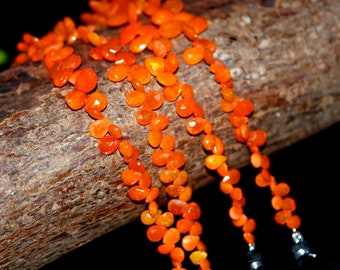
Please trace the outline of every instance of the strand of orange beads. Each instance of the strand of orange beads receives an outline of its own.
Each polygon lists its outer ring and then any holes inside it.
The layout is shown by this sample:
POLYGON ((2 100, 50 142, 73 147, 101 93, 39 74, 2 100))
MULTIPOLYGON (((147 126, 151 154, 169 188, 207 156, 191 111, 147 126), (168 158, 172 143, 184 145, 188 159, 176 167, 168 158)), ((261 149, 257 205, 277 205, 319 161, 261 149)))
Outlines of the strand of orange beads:
MULTIPOLYGON (((54 85, 60 88, 70 82, 75 88, 67 94, 65 99, 68 106, 73 110, 79 110, 84 107, 86 112, 95 120, 89 127, 89 134, 98 140, 98 146, 102 154, 113 154, 118 148, 129 168, 122 173, 122 179, 125 184, 130 187, 128 194, 132 201, 140 201, 144 200, 149 204, 148 209, 142 213, 141 218, 144 224, 151 225, 147 232, 148 239, 153 242, 158 242, 163 239, 162 243, 157 250, 162 254, 169 254, 175 269, 182 269, 182 263, 185 257, 184 251, 193 251, 190 255, 191 262, 203 269, 210 269, 210 263, 207 259, 206 247, 199 237, 202 232, 202 226, 197 220, 200 216, 200 209, 197 203, 189 202, 192 192, 191 186, 184 186, 187 182, 188 176, 186 171, 177 169, 184 165, 186 159, 181 151, 174 151, 175 140, 173 136, 166 134, 159 143, 160 151, 167 151, 165 162, 163 153, 157 152, 153 155, 153 162, 158 166, 166 165, 166 169, 160 174, 161 181, 167 184, 174 182, 166 188, 167 194, 173 198, 180 198, 170 200, 168 206, 169 211, 162 213, 158 208, 156 201, 159 192, 157 188, 149 188, 151 184, 151 177, 143 165, 138 161, 139 151, 127 141, 122 139, 122 132, 118 127, 110 123, 109 119, 104 117, 102 111, 107 107, 107 98, 102 92, 92 92, 97 84, 97 76, 91 68, 76 69, 81 65, 81 58, 75 54, 71 46, 63 47, 63 42, 73 43, 76 39, 80 39, 95 46, 90 52, 90 56, 95 60, 115 61, 115 65, 108 71, 108 78, 114 82, 128 79, 136 90, 131 93, 127 99, 129 106, 139 106, 134 93, 144 93, 143 85, 149 82, 150 76, 147 70, 140 64, 135 64, 135 57, 133 53, 138 53, 141 46, 140 42, 149 42, 153 39, 135 38, 125 40, 131 30, 143 31, 135 21, 130 22, 129 26, 123 29, 119 39, 107 39, 94 32, 94 28, 81 26, 76 28, 71 18, 67 18, 57 24, 54 30, 42 39, 38 39, 27 34, 20 46, 21 53, 16 59, 14 66, 28 60, 37 61, 44 60, 54 85), (169 228, 174 222, 174 215, 182 215, 174 227, 169 228), (39 57, 32 57, 29 52, 35 52, 38 47, 40 52, 39 57), (129 51, 121 51, 122 47, 130 42, 129 51), (181 239, 182 248, 174 246, 181 239), (181 238, 179 235, 188 233, 181 238)), ((153 147, 158 146, 154 135, 166 127, 166 116, 157 117, 153 111, 162 105, 157 99, 160 95, 158 91, 154 90, 146 94, 143 100, 144 109, 137 112, 137 121, 143 125, 150 124, 150 134, 148 140, 153 147)), ((167 69, 160 73, 150 73, 156 76, 158 81, 165 85, 171 85, 178 80, 173 73, 177 68, 177 55, 169 53, 166 58, 167 69)), ((157 34, 153 40, 154 44, 152 48, 156 57, 164 56, 171 50, 171 44, 167 37, 160 38, 157 34), (164 44, 167 45, 163 52, 164 44)), ((167 14, 169 6, 165 2, 161 11, 167 14)), ((146 25, 144 31, 155 30, 154 26, 146 25)), ((95 3, 97 10, 99 2, 95 3)), ((96 18, 95 24, 99 22, 96 18)))
MULTIPOLYGON (((203 110, 193 99, 192 90, 184 91, 178 83, 175 73, 177 60, 175 55, 171 53, 171 44, 168 40, 183 33, 192 41, 193 47, 187 49, 183 56, 185 62, 190 65, 197 64, 203 60, 210 65, 210 71, 215 74, 215 80, 220 83, 223 97, 221 108, 227 112, 235 111, 243 112, 239 115, 235 114, 232 123, 235 128, 235 136, 241 143, 248 142, 245 137, 251 132, 247 123, 252 106, 250 101, 241 101, 232 92, 232 81, 228 70, 221 61, 213 57, 215 46, 212 41, 198 39, 198 34, 207 29, 207 21, 202 17, 180 12, 183 6, 182 1, 167 1, 161 6, 159 1, 151 1, 142 7, 143 12, 151 17, 151 22, 160 28, 156 29, 152 24, 142 26, 137 20, 141 3, 137 2, 122 3, 113 1, 108 7, 108 2, 90 1, 89 4, 96 14, 81 14, 91 27, 81 26, 75 27, 71 19, 67 18, 57 24, 53 32, 40 39, 24 34, 24 42, 17 45, 20 52, 14 64, 19 64, 28 60, 39 61, 45 57, 45 63, 55 86, 61 87, 70 81, 76 88, 67 95, 66 101, 72 109, 77 110, 83 107, 92 118, 96 119, 89 129, 90 135, 99 140, 99 148, 103 154, 112 154, 118 147, 130 169, 124 172, 123 180, 130 187, 129 195, 132 200, 142 200, 148 197, 148 188, 151 184, 151 180, 147 172, 143 178, 139 173, 146 172, 144 167, 138 160, 138 151, 127 141, 121 139, 121 130, 101 115, 107 104, 107 98, 100 92, 89 94, 96 85, 96 75, 92 69, 75 70, 80 66, 81 59, 73 53, 71 47, 63 47, 63 42, 72 43, 79 38, 95 46, 89 55, 96 60, 115 61, 116 65, 107 73, 111 81, 120 81, 126 78, 130 81, 134 88, 127 98, 128 105, 137 107, 143 104, 145 108, 138 111, 137 120, 141 125, 149 125, 155 119, 164 126, 167 120, 164 116, 158 116, 153 112, 162 104, 154 102, 161 92, 152 90, 145 102, 143 85, 149 82, 150 74, 155 76, 158 82, 164 85, 163 92, 168 101, 175 101, 181 92, 183 99, 176 103, 176 111, 182 117, 188 117, 194 113, 194 118, 188 120, 186 127, 190 134, 197 135, 203 130, 207 133, 202 146, 214 153, 206 158, 206 168, 217 171, 223 178, 220 189, 231 196, 233 204, 229 212, 235 226, 243 228, 245 240, 249 243, 250 247, 254 248, 254 237, 252 233, 256 226, 254 220, 246 217, 242 210, 245 200, 241 189, 233 186, 240 180, 239 170, 229 170, 225 162, 227 157, 223 155, 224 148, 222 140, 213 134, 211 124, 205 120, 203 110), (94 32, 95 28, 106 26, 115 27, 129 22, 129 27, 125 27, 119 40, 115 39, 108 40, 94 32), (147 71, 140 65, 135 63, 134 53, 142 52, 146 48, 153 51, 155 58, 146 63, 147 71), (121 11, 111 17, 110 10, 117 8, 121 11), (129 43, 129 51, 119 51, 129 43), (166 56, 165 63, 159 59, 166 56)), ((276 184, 272 203, 275 209, 284 209, 275 216, 276 221, 281 224, 286 223, 295 228, 299 222, 299 218, 293 215, 292 222, 285 221, 295 207, 295 202, 290 198, 280 199, 289 193, 289 187, 284 183, 276 184)), ((257 167, 264 167, 266 156, 259 155, 259 151, 255 151, 259 140, 257 136, 264 138, 263 132, 255 130, 252 144, 248 145, 251 152, 251 163, 257 167)), ((176 269, 180 269, 183 258, 183 250, 164 244, 159 247, 160 253, 168 253, 170 249, 174 251, 171 256, 176 269)), ((157 216, 159 211, 155 200, 159 193, 155 187, 146 200, 149 204, 146 221, 150 216, 150 212, 157 216)), ((205 258, 206 253, 200 250, 190 259, 196 264, 203 264, 202 269, 208 269, 210 264, 205 258)), ((159 141, 162 136, 158 126, 149 132, 149 143, 154 147, 161 145, 159 141)), ((186 186, 186 192, 168 188, 168 195, 175 197, 185 193, 188 200, 192 191, 186 186)), ((168 164, 157 152, 159 157, 153 159, 154 163, 160 167, 168 164)), ((168 167, 160 177, 161 181, 166 182, 170 180, 168 167)), ((304 243, 301 234, 295 234, 296 244, 304 243)), ((260 261, 252 258, 251 267, 258 269, 260 261)), ((267 168, 256 178, 256 182, 262 182, 267 168)), ((168 134, 165 145, 174 144, 172 136, 168 134)), ((153 231, 159 238, 165 229, 153 231)), ((168 239, 174 239, 177 233, 170 232, 168 239)), ((187 177, 175 177, 185 183, 187 177)), ((162 220, 169 223, 171 219, 167 216, 162 220)), ((303 245, 303 250, 309 254, 307 246, 303 245)), ((168 146, 162 146, 160 150, 166 150, 168 146)), ((179 160, 183 159, 182 154, 178 154, 179 160)), ((185 171, 179 172, 186 176, 185 171)), ((183 227, 186 220, 182 219, 183 227)))

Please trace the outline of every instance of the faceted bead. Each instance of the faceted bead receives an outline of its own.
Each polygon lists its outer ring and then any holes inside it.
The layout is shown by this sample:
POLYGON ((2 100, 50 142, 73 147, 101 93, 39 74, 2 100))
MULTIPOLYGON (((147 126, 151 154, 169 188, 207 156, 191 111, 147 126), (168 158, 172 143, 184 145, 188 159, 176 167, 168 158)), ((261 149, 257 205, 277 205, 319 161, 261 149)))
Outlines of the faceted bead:
POLYGON ((191 261, 194 265, 199 265, 203 260, 207 258, 207 253, 203 251, 200 251, 196 250, 198 251, 193 251, 189 256, 189 257, 191 261))
POLYGON ((105 136, 107 134, 109 125, 110 125, 110 120, 107 118, 103 118, 105 119, 97 120, 96 120, 90 124, 89 128, 89 132, 92 137, 95 138, 101 138, 105 136))
POLYGON ((164 236, 167 230, 167 227, 160 225, 152 225, 148 228, 147 233, 147 238, 152 242, 157 242, 161 240, 164 236))
POLYGON ((201 210, 199 206, 196 202, 189 202, 184 208, 183 214, 183 218, 185 218, 191 220, 197 220, 201 215, 201 210))
POLYGON ((151 225, 155 223, 161 213, 161 210, 159 210, 157 211, 157 215, 153 216, 150 214, 149 210, 144 210, 141 215, 140 218, 141 218, 141 222, 145 225, 151 225))
POLYGON ((215 170, 224 163, 227 159, 227 157, 223 155, 217 155, 213 154, 215 155, 208 155, 205 160, 205 165, 208 169, 213 170, 215 170))
POLYGON ((128 194, 131 200, 134 201, 140 201, 144 200, 147 196, 149 192, 149 189, 146 188, 142 188, 138 185, 137 185, 130 187, 130 189, 128 190, 128 194))
POLYGON ((176 228, 182 233, 184 234, 188 232, 189 232, 189 231, 192 226, 194 222, 194 221, 182 218, 183 219, 179 219, 176 224, 176 228))
POLYGON ((99 139, 98 144, 99 149, 102 154, 108 155, 113 153, 117 150, 119 146, 120 140, 113 136, 109 135, 107 136, 105 136, 99 139))
POLYGON ((162 225, 168 227, 170 227, 174 222, 174 214, 171 212, 165 212, 161 214, 158 218, 156 222, 157 225, 162 225))
POLYGON ((173 227, 168 229, 163 238, 163 243, 166 244, 176 244, 180 239, 180 235, 181 237, 179 230, 177 228, 173 228, 173 227))
POLYGON ((175 244, 171 243, 165 243, 167 244, 162 244, 158 246, 157 251, 161 254, 163 255, 170 254, 171 251, 175 248, 175 244))
POLYGON ((139 179, 142 177, 142 173, 129 169, 122 171, 122 173, 121 175, 123 183, 128 186, 132 186, 138 183, 139 179))
POLYGON ((199 240, 199 236, 197 235, 185 235, 182 239, 182 245, 183 249, 187 251, 191 251, 195 249, 197 246, 199 240))
POLYGON ((87 93, 91 91, 96 87, 97 83, 97 76, 95 72, 90 68, 85 68, 80 71, 80 72, 75 83, 75 90, 87 93))
POLYGON ((185 254, 184 250, 180 247, 175 247, 170 253, 170 257, 173 261, 178 262, 183 262, 185 258, 185 254))
POLYGON ((183 213, 185 208, 187 207, 188 203, 180 200, 178 199, 171 199, 168 203, 167 207, 169 208, 167 209, 175 215, 179 215, 183 213))

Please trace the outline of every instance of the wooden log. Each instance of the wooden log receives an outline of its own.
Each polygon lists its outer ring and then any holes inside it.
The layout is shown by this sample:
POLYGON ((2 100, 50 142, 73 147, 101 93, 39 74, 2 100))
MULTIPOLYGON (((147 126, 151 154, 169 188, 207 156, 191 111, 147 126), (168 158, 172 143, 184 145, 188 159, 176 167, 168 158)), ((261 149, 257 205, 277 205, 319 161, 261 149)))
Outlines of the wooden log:
MULTIPOLYGON (((0 73, 0 165, 1 169, 0 176, 0 268, 5 269, 37 269, 66 253, 88 242, 137 218, 146 205, 132 203, 127 196, 127 189, 120 180, 120 174, 126 167, 119 153, 108 156, 100 155, 95 140, 88 135, 88 126, 92 121, 83 111, 71 112, 65 103, 64 96, 72 87, 54 88, 42 63, 28 63, 0 73)), ((264 152, 269 154, 310 136, 340 121, 340 95, 339 66, 340 52, 339 22, 340 7, 336 0, 329 0, 315 3, 295 1, 274 6, 265 6, 258 3, 230 3, 226 1, 194 1, 186 3, 186 9, 197 14, 204 14, 209 20, 209 29, 201 36, 213 39, 219 47, 215 55, 222 59, 231 70, 234 80, 234 91, 240 97, 252 100, 255 105, 255 112, 252 116, 250 126, 267 130, 269 138, 264 152)), ((110 104, 104 113, 123 130, 123 136, 132 142, 140 151, 142 161, 152 174, 154 185, 163 189, 157 178, 161 168, 151 166, 150 157, 153 150, 147 144, 147 129, 136 124, 134 117, 136 110, 125 105, 124 96, 132 87, 127 83, 112 83, 107 79, 106 70, 113 64, 103 61, 99 63, 88 59, 89 44, 75 44, 76 52, 82 55, 83 65, 94 68, 99 78, 98 89, 108 95, 110 104)), ((249 155, 245 146, 236 143, 226 115, 219 109, 220 91, 205 63, 190 68, 181 61, 177 74, 180 80, 193 86, 196 99, 206 111, 206 118, 212 121, 216 134, 224 139, 230 167, 241 167, 249 163, 249 155)), ((185 168, 190 174, 190 185, 196 189, 216 180, 215 176, 206 170, 203 164, 205 155, 200 146, 202 136, 189 137, 184 128, 185 119, 179 119, 174 110, 174 104, 165 103, 158 112, 169 116, 170 124, 167 131, 177 137, 177 149, 184 151, 187 158, 185 168)), ((174 50, 179 56, 185 46, 190 44, 183 36, 174 40, 174 50)), ((165 194, 160 197, 160 203, 165 204, 165 194)), ((107 29, 105 33, 111 35, 115 30, 107 29)), ((160 86, 153 82, 149 89, 160 86)), ((142 53, 141 59, 147 55, 142 53)))

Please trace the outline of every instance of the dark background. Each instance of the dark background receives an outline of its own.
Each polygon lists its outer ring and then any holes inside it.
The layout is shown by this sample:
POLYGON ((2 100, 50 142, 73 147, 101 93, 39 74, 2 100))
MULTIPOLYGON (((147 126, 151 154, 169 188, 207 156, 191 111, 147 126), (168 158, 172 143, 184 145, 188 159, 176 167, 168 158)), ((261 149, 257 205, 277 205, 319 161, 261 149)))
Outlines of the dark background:
MULTIPOLYGON (((302 217, 301 231, 312 251, 318 255, 318 259, 304 269, 333 270, 340 269, 339 224, 338 218, 339 195, 338 188, 339 174, 338 170, 339 162, 339 123, 317 134, 277 152, 270 156, 272 163, 271 173, 276 177, 278 182, 284 181, 289 183, 292 189, 291 196, 295 198, 297 203, 297 213, 302 217)), ((167 256, 157 254, 156 245, 147 241, 145 234, 147 228, 137 220, 131 223, 97 239, 69 253, 52 263, 41 270, 64 269, 132 269, 147 269, 152 270, 171 269, 171 265, 167 256)), ((193 200, 198 202, 202 208, 202 214, 201 221, 204 226, 203 241, 207 244, 209 257, 214 270, 230 269, 243 270, 249 269, 246 257, 247 247, 242 238, 241 232, 230 223, 227 212, 230 206, 230 200, 218 190, 218 178, 215 182, 195 192, 193 200)), ((0 66, 0 71, 9 67, 17 52, 15 46, 25 32, 41 37, 51 30, 56 22, 69 15, 79 24, 78 15, 82 12, 88 10, 87 1, 63 1, 65 0, 42 5, 37 1, 24 1, 20 3, 13 1, 2 2, 1 31, 0 48, 8 52, 10 57, 7 64, 0 66), (73 6, 68 5, 73 2, 73 6)), ((241 169, 242 177, 241 185, 248 199, 245 211, 257 220, 258 227, 255 233, 257 248, 261 253, 266 270, 292 270, 299 269, 291 251, 291 234, 289 230, 277 224, 272 220, 274 212, 269 205, 271 196, 269 190, 257 188, 254 183, 254 177, 257 172, 248 166, 241 169)))

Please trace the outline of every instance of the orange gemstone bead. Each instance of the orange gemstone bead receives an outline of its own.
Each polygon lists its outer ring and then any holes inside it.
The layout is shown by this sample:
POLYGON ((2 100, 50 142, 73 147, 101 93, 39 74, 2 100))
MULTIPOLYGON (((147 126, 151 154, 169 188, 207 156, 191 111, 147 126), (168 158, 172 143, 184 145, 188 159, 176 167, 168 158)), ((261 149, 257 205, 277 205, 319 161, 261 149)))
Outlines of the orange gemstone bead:
POLYGON ((224 163, 227 159, 227 157, 223 155, 217 155, 213 154, 215 155, 208 155, 205 160, 205 165, 208 169, 213 170, 215 170, 224 163))
POLYGON ((162 225, 151 225, 147 230, 147 238, 152 242, 159 242, 164 236, 167 230, 167 227, 162 225))
POLYGON ((75 86, 75 90, 87 93, 91 91, 96 87, 97 83, 97 76, 93 69, 89 68, 83 68, 79 73, 77 77, 77 79, 74 86, 75 86))
POLYGON ((203 60, 204 56, 204 48, 198 47, 192 47, 185 49, 183 53, 183 59, 185 63, 189 65, 193 65, 197 64, 203 60))
POLYGON ((84 107, 87 101, 88 97, 89 96, 85 93, 80 91, 73 90, 69 92, 68 92, 65 98, 65 100, 68 106, 73 110, 78 110, 84 107))
POLYGON ((99 149, 102 154, 108 155, 113 153, 117 150, 119 146, 120 140, 115 137, 115 136, 108 135, 99 139, 98 144, 99 149))
POLYGON ((108 128, 110 124, 110 120, 107 118, 103 118, 105 119, 96 120, 90 124, 89 128, 89 132, 92 137, 98 139, 104 137, 108 132, 108 128))
POLYGON ((125 64, 115 64, 115 65, 108 69, 107 74, 109 80, 113 82, 119 82, 125 79, 128 75, 129 71, 129 67, 125 64))

